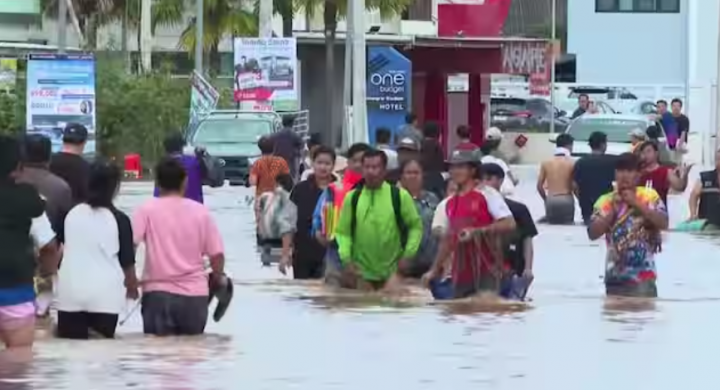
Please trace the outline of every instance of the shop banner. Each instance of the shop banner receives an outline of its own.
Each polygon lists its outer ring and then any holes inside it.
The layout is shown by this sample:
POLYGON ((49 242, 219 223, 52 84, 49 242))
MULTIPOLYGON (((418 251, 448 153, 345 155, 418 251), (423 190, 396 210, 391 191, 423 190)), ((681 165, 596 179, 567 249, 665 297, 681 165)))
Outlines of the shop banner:
POLYGON ((267 102, 277 109, 280 107, 284 110, 297 109, 298 97, 297 47, 295 38, 235 38, 234 43, 234 101, 239 102, 267 102))
POLYGON ((95 89, 95 58, 91 55, 30 54, 28 58, 26 75, 27 87, 26 110, 26 125, 28 133, 42 133, 51 139, 54 151, 60 150, 62 142, 62 132, 68 123, 81 123, 87 128, 89 135, 85 150, 85 154, 91 155, 95 153, 96 118, 95 89))
POLYGON ((371 143, 375 144, 375 133, 378 128, 383 127, 388 128, 393 134, 393 140, 395 133, 405 124, 405 116, 411 109, 411 88, 412 64, 410 60, 394 48, 385 46, 371 46, 368 50, 367 81, 366 86, 369 138, 371 143))
POLYGON ((16 88, 17 72, 17 62, 18 62, 16 58, 0 58, 0 93, 14 93, 16 88))
POLYGON ((190 103, 189 124, 188 128, 190 131, 194 130, 201 119, 210 114, 217 106, 220 97, 219 93, 202 75, 195 71, 194 70, 191 79, 191 96, 190 103))

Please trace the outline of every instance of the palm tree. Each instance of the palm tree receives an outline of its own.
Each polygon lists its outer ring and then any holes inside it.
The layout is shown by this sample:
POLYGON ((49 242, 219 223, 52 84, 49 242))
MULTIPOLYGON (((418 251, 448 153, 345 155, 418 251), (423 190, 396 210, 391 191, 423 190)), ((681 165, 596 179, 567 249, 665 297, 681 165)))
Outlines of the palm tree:
MULTIPOLYGON (((92 50, 96 49, 97 43, 97 32, 100 26, 109 21, 109 17, 112 13, 115 6, 116 0, 71 0, 72 8, 78 19, 80 29, 85 39, 85 49, 92 50)), ((44 15, 57 20, 59 5, 59 1, 66 1, 64 0, 41 0, 41 5, 44 15)))

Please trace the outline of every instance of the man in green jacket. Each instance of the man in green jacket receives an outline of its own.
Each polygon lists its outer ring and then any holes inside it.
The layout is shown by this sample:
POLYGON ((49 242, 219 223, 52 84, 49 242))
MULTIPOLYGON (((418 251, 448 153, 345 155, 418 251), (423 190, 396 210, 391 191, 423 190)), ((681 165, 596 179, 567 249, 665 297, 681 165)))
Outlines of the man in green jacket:
POLYGON ((382 151, 374 150, 365 153, 362 159, 363 182, 345 196, 336 233, 340 258, 343 268, 343 287, 367 290, 398 290, 401 286, 401 279, 397 274, 399 262, 412 260, 419 247, 423 232, 422 222, 412 197, 406 190, 395 187, 385 181, 387 157, 382 151))

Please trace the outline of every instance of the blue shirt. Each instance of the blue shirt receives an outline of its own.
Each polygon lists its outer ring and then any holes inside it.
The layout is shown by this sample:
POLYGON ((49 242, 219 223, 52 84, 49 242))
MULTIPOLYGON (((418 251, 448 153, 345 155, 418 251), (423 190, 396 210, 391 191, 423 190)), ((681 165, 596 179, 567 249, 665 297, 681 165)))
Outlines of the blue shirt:
POLYGON ((26 285, 26 286, 11 288, 4 289, 0 289, 0 307, 7 306, 12 306, 30 302, 33 302, 36 298, 34 286, 32 285, 26 285))
POLYGON ((671 148, 675 148, 679 135, 678 127, 677 122, 674 116, 669 112, 665 112, 661 118, 661 123, 666 133, 668 146, 671 148))

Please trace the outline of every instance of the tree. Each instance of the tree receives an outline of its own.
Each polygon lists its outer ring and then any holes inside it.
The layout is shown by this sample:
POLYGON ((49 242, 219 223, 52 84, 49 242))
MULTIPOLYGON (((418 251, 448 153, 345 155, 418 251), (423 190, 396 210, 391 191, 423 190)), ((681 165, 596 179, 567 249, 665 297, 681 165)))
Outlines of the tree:
MULTIPOLYGON (((94 50, 97 46, 97 32, 100 26, 107 23, 115 6, 116 0, 71 0, 72 8, 78 19, 80 29, 85 39, 85 48, 89 50, 94 50)), ((41 5, 44 15, 53 19, 57 20, 59 8, 59 1, 66 1, 64 0, 41 0, 41 5)))

